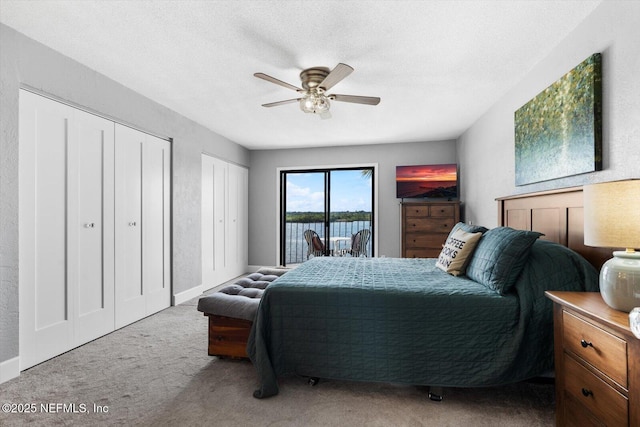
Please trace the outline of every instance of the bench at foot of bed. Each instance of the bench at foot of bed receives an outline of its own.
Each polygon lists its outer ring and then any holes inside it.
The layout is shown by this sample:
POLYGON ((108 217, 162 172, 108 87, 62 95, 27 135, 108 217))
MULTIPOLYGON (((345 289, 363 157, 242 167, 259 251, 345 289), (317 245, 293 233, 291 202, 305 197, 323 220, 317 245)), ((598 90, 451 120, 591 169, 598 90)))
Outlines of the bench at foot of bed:
POLYGON ((238 358, 248 358, 246 351, 246 345, 260 300, 264 290, 268 285, 288 270, 284 269, 263 268, 256 272, 240 279, 233 284, 225 287, 219 291, 199 299, 197 309, 209 318, 208 335, 208 354, 212 356, 238 358))
POLYGON ((211 356, 241 358, 248 358, 246 351, 246 346, 252 325, 251 321, 204 313, 209 318, 208 335, 208 354, 211 356))

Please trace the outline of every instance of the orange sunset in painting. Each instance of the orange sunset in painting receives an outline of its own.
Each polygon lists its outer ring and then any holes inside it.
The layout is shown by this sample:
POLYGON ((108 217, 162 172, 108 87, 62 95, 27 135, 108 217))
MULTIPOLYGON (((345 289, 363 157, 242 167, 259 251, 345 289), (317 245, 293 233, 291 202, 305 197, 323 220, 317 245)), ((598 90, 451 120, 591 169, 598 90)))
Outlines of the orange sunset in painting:
POLYGON ((396 171, 397 198, 443 198, 452 199, 457 198, 457 164, 441 164, 439 165, 397 166, 396 171))

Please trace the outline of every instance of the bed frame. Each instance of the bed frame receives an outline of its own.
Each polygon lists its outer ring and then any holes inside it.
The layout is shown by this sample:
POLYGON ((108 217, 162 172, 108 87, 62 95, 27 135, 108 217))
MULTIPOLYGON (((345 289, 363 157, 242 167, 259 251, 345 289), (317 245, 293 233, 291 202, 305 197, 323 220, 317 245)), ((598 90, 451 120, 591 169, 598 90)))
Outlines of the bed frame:
POLYGON ((563 189, 510 196, 496 199, 498 203, 498 220, 500 226, 508 226, 516 229, 536 231, 546 234, 540 239, 552 241, 566 246, 580 254, 599 270, 604 262, 611 257, 614 249, 589 247, 584 245, 584 232, 583 195, 582 186, 563 189))

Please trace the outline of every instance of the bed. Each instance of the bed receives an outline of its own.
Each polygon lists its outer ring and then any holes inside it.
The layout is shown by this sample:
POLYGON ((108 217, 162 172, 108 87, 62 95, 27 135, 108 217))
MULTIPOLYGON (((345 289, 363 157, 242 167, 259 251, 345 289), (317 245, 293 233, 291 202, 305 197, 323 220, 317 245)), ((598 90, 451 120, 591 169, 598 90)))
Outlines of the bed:
POLYGON ((504 226, 489 230, 458 224, 450 233, 482 233, 465 266, 464 274, 455 276, 438 267, 439 259, 347 258, 316 257, 275 280, 264 292, 247 345, 247 351, 257 371, 259 386, 253 397, 264 398, 278 394, 278 376, 293 375, 344 380, 382 382, 444 387, 470 387, 508 384, 541 375, 553 368, 553 329, 552 304, 544 295, 544 290, 598 291, 597 270, 580 255, 559 242, 545 240, 541 233, 504 226))

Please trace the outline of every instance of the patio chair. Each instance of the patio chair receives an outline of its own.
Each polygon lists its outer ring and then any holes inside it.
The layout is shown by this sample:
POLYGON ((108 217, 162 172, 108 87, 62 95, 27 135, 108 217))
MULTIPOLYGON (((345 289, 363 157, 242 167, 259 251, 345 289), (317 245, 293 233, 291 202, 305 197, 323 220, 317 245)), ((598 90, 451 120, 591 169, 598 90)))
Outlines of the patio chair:
POLYGON ((348 252, 354 257, 359 257, 361 256, 368 257, 367 246, 371 233, 369 229, 363 229, 352 235, 351 244, 351 248, 348 252))
POLYGON ((324 256, 326 251, 324 243, 317 233, 313 230, 309 229, 304 231, 304 237, 308 245, 307 256, 307 260, 312 256, 324 256))

